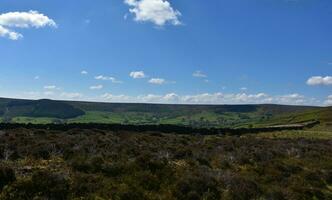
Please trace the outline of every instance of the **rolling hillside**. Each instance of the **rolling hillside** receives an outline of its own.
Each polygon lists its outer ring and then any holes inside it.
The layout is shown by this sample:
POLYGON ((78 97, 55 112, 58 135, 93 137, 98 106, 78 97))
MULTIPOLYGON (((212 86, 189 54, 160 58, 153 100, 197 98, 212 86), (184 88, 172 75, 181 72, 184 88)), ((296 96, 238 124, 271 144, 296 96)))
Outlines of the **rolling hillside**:
POLYGON ((74 107, 69 104, 59 101, 54 101, 45 99, 41 100, 26 100, 4 99, 0 99, 0 112, 4 120, 10 120, 16 117, 44 118, 65 119, 74 118, 85 114, 85 112, 80 109, 74 107))
POLYGON ((134 124, 165 124, 182 125, 196 127, 230 127, 234 128, 247 127, 257 127, 296 123, 317 120, 321 121, 324 126, 331 127, 332 117, 332 107, 327 108, 304 106, 272 105, 265 104, 263 105, 176 105, 154 104, 103 103, 91 102, 64 101, 42 100, 24 100, 0 98, 0 119, 4 122, 27 123, 107 123, 134 124))

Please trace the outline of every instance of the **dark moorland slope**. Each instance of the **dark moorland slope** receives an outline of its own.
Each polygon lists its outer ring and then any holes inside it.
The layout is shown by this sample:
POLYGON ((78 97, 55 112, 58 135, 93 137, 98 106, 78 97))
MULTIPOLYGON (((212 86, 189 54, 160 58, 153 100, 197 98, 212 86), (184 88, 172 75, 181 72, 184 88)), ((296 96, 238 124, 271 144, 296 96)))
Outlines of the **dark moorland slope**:
POLYGON ((80 116, 85 114, 84 111, 64 102, 58 101, 54 101, 45 99, 39 100, 28 100, 6 99, 0 99, 0 112, 3 116, 8 118, 17 116, 36 117, 44 117, 64 119, 73 118, 80 116))
MULTIPOLYGON (((0 131, 0 200, 7 200, 44 199, 63 200, 67 199, 132 200, 210 200, 269 199, 273 200, 294 199, 327 200, 332 199, 332 133, 326 133, 325 139, 313 138, 272 138, 261 135, 250 135, 239 137, 232 137, 166 134, 155 132, 148 133, 91 129, 72 129, 65 131, 20 128, 0 131)), ((296 131, 281 133, 279 135, 298 135, 296 131)))

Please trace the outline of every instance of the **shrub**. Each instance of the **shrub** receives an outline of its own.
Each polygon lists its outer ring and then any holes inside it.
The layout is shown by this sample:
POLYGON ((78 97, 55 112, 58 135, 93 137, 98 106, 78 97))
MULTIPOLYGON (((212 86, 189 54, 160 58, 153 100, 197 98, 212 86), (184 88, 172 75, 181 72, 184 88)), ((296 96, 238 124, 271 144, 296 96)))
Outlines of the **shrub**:
POLYGON ((3 187, 15 181, 16 179, 14 170, 11 168, 3 166, 0 166, 0 192, 3 188, 3 187))
POLYGON ((38 171, 33 174, 32 177, 32 181, 34 189, 33 189, 39 196, 44 197, 51 199, 57 199, 62 200, 67 199, 68 196, 70 191, 69 190, 69 183, 67 179, 62 174, 52 173, 48 171, 45 171, 41 170, 43 171, 38 171))
POLYGON ((197 172, 194 174, 189 174, 179 178, 178 182, 176 184, 174 189, 174 193, 173 193, 176 198, 176 199, 183 200, 197 200, 201 199, 212 200, 218 200, 220 199, 220 195, 219 186, 216 180, 212 177, 204 172, 197 172))

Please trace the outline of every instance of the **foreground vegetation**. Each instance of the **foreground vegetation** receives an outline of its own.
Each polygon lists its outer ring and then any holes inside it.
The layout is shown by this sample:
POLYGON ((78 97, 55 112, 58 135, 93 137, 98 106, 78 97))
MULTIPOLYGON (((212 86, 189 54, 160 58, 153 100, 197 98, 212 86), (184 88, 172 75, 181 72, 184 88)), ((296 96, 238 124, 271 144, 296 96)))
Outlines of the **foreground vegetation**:
POLYGON ((204 200, 227 199, 332 199, 332 140, 331 133, 316 137, 316 131, 285 131, 270 133, 263 133, 238 137, 223 136, 179 135, 156 132, 139 132, 100 130, 96 129, 72 129, 64 131, 19 128, 0 131, 0 199, 6 200, 35 199, 106 199, 123 200, 155 199, 204 200))

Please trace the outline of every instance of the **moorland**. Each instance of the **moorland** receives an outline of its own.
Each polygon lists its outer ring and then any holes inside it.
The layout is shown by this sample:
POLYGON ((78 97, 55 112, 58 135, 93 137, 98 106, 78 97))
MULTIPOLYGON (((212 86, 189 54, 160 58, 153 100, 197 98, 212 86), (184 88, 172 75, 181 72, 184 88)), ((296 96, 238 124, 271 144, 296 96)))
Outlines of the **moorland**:
POLYGON ((40 100, 34 101, 30 100, 0 99, 0 114, 2 121, 0 128, 0 200, 23 200, 38 199, 64 200, 69 199, 80 200, 89 199, 108 200, 215 200, 224 199, 228 200, 265 199, 273 200, 296 199, 332 199, 332 107, 291 106, 279 105, 232 105, 209 106, 141 104, 117 104, 40 100))

